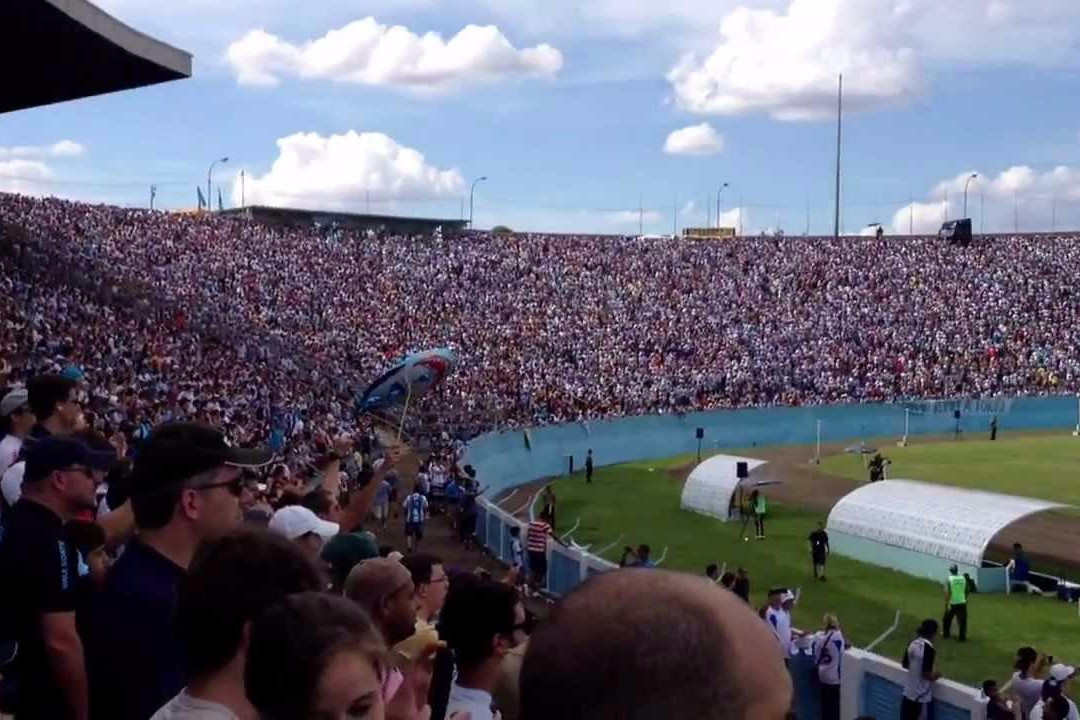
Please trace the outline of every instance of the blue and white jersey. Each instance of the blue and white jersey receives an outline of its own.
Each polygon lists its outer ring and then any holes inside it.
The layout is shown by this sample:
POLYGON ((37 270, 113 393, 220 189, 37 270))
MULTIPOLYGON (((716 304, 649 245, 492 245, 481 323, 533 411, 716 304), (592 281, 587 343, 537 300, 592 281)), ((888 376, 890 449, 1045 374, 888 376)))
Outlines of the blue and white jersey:
POLYGON ((426 498, 421 494, 414 492, 407 497, 404 503, 405 517, 406 523, 413 524, 421 524, 425 521, 428 502, 426 498))

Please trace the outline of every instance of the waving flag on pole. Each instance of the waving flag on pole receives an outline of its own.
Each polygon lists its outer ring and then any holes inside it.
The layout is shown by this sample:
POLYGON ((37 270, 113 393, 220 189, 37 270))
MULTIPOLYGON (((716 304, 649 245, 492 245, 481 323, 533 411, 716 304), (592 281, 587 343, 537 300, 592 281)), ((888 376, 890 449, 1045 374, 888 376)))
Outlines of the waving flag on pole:
POLYGON ((217 190, 218 194, 218 201, 219 211, 223 211, 224 207, 223 206, 222 196, 220 186, 217 190))
POLYGON ((202 193, 201 188, 197 186, 198 209, 201 210, 207 206, 207 202, 202 193))

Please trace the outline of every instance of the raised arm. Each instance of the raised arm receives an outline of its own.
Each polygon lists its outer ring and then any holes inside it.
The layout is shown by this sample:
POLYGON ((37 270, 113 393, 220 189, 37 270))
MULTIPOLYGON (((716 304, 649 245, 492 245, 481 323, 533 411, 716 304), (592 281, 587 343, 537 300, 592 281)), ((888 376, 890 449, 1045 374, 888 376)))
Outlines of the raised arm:
POLYGON ((391 448, 386 451, 383 463, 374 473, 370 481, 362 488, 350 493, 349 502, 342 515, 342 528, 359 529, 374 503, 375 494, 388 473, 394 468, 400 457, 400 450, 396 448, 391 448))

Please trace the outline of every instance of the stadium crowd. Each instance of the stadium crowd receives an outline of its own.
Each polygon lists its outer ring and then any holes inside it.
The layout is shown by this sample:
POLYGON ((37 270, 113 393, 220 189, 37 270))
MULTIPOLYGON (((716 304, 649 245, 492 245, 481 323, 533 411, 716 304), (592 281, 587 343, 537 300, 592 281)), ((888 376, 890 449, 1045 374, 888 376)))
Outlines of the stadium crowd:
MULTIPOLYGON (((1020 238, 971 249, 949 248, 931 239, 740 239, 722 244, 563 236, 409 238, 360 235, 329 228, 268 228, 236 218, 167 214, 0 194, 0 471, 3 475, 0 509, 0 707, 23 719, 458 718, 525 718, 786 717, 793 692, 783 665, 791 632, 784 592, 770 592, 771 619, 760 623, 740 596, 713 581, 656 570, 644 545, 630 568, 592 578, 558 604, 536 631, 522 603, 520 571, 550 541, 550 525, 514 538, 515 566, 503 582, 447 567, 434 556, 382 547, 378 535, 389 514, 403 514, 411 549, 420 549, 432 480, 459 488, 462 540, 469 541, 470 507, 481 490, 470 468, 460 466, 461 441, 489 428, 705 408, 1080 390, 1072 274, 1080 255, 1077 237, 1020 238), (368 380, 405 352, 438 346, 453 348, 461 366, 445 385, 421 400, 417 427, 433 440, 432 460, 405 492, 397 490, 398 448, 380 443, 369 418, 357 417, 354 402, 368 380)), ((843 652, 838 620, 826 617, 817 645, 843 652)))
POLYGON ((204 383, 193 395, 230 403, 263 401, 348 423, 351 395, 394 359, 409 351, 448 345, 458 354, 460 367, 436 402, 445 425, 466 435, 499 426, 721 407, 1048 393, 1080 390, 1077 319, 1080 309, 1071 270, 1080 257, 1076 236, 1025 236, 964 248, 949 247, 936 238, 744 238, 723 243, 581 236, 472 236, 457 238, 368 237, 329 228, 271 228, 228 217, 181 215, 4 195, 0 197, 0 225, 26 255, 23 264, 72 275, 107 306, 101 309, 61 296, 31 303, 61 326, 33 345, 27 336, 7 341, 7 356, 43 355, 70 340, 70 352, 92 354, 105 374, 146 357, 187 383, 204 383), (208 347, 201 340, 208 333, 220 342, 208 347))

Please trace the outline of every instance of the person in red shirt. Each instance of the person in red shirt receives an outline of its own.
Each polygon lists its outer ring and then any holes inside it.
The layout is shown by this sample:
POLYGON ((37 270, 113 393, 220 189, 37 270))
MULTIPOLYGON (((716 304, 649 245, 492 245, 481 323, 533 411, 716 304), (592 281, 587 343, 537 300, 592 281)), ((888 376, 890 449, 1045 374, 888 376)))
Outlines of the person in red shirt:
POLYGON ((530 573, 530 582, 534 589, 541 589, 546 585, 547 563, 547 546, 548 538, 553 537, 553 531, 547 512, 542 512, 538 518, 531 521, 528 525, 526 535, 526 548, 530 573))

